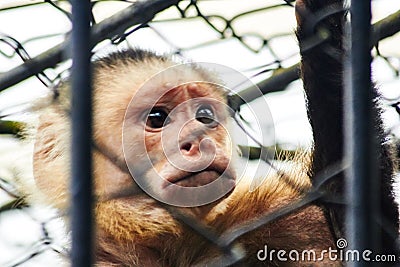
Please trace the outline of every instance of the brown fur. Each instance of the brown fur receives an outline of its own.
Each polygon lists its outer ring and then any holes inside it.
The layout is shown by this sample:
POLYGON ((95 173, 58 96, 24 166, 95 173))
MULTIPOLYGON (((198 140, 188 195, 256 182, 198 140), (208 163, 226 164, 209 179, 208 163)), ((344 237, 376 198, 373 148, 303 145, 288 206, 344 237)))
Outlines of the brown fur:
MULTIPOLYGON (((94 150, 94 170, 96 202, 96 224, 97 228, 96 241, 96 260, 98 266, 190 266, 194 264, 201 265, 221 254, 219 250, 187 227, 174 219, 159 203, 140 192, 129 173, 99 150, 94 150), (122 193, 121 189, 132 189, 131 194, 122 193)), ((298 165, 284 175, 272 175, 255 191, 249 192, 249 181, 240 181, 231 195, 216 205, 210 205, 198 220, 220 235, 241 225, 277 210, 301 198, 310 188, 310 181, 306 173, 304 163, 308 164, 308 157, 302 155, 298 165)), ((119 160, 123 159, 121 135, 120 131, 126 108, 131 96, 144 80, 156 72, 173 64, 173 61, 156 61, 152 59, 144 65, 134 62, 126 62, 117 66, 105 66, 98 64, 95 74, 94 137, 97 142, 112 152, 119 160)), ((68 120, 65 112, 68 108, 65 104, 55 101, 41 116, 34 153, 34 164, 35 176, 38 186, 48 197, 49 203, 63 210, 67 209, 69 200, 67 187, 69 174, 68 165, 68 120)), ((289 215, 274 221, 237 239, 248 255, 242 264, 260 265, 277 264, 276 262, 259 262, 255 254, 266 245, 275 249, 314 249, 318 251, 330 247, 334 248, 334 243, 322 210, 314 205, 309 205, 289 215)), ((61 94, 67 94, 67 85, 59 89, 61 94)), ((199 73, 188 71, 192 75, 199 75, 199 73)), ((223 140, 223 136, 217 136, 217 140, 223 140)), ((195 80, 195 76, 186 78, 195 80)), ((299 266, 297 261, 293 266, 299 266)))
MULTIPOLYGON (((138 94, 137 90, 148 79, 157 73, 175 64, 170 58, 139 50, 130 50, 123 53, 116 53, 94 62, 94 140, 97 146, 93 149, 96 228, 96 266, 223 266, 222 251, 172 215, 168 207, 147 196, 140 190, 127 170, 122 149, 122 125, 127 107, 133 95, 138 94)), ((239 227, 245 226, 293 204, 305 197, 312 187, 310 177, 341 158, 341 140, 340 103, 330 104, 331 100, 342 101, 336 95, 342 91, 342 65, 320 58, 318 47, 308 54, 303 51, 303 78, 308 99, 309 116, 314 133, 315 149, 314 154, 299 153, 292 167, 268 176, 255 191, 250 192, 250 179, 239 181, 234 190, 223 199, 202 207, 176 209, 192 217, 219 237, 226 236, 239 227), (316 123, 329 124, 325 127, 315 127, 316 123), (321 81, 327 84, 320 91, 321 81), (333 97, 327 89, 332 89, 333 97), (313 105, 319 105, 314 110, 313 105)), ((342 266, 340 261, 330 261, 326 254, 322 261, 298 262, 279 262, 276 258, 262 262, 257 259, 257 253, 267 245, 269 250, 314 250, 317 254, 330 248, 335 249, 335 239, 342 236, 333 237, 328 221, 327 210, 314 203, 309 204, 269 222, 235 239, 233 246, 244 249, 246 257, 234 266, 342 266)), ((38 129, 34 153, 34 174, 38 186, 47 197, 48 203, 67 212, 69 200, 68 187, 69 167, 69 122, 66 113, 69 109, 68 84, 64 84, 60 88, 60 96, 43 112, 38 129)), ((215 80, 210 73, 198 68, 187 68, 159 79, 153 89, 141 97, 142 102, 149 101, 168 85, 202 80, 206 77, 215 80)), ((186 95, 172 93, 166 100, 179 103, 191 98, 191 93, 224 101, 224 92, 218 87, 198 83, 195 89, 188 90, 186 85, 179 87, 186 95)), ((330 3, 343 2, 338 0, 321 1, 315 0, 296 0, 299 43, 303 41, 302 27, 308 17, 301 14, 309 9, 314 12, 330 3)), ((160 171, 165 163, 157 135, 145 136, 146 147, 157 161, 155 168, 160 171)), ((215 131, 208 135, 223 152, 223 156, 233 156, 228 139, 222 131, 215 131)), ((332 43, 340 47, 342 37, 339 26, 343 20, 342 15, 336 15, 330 22, 335 34, 332 43)), ((145 154, 137 149, 138 140, 133 140, 127 152, 130 160, 138 163, 145 154)), ((391 177, 391 166, 383 168, 390 173, 387 177, 391 177)), ((396 209, 388 207, 387 211, 392 212, 396 209)), ((397 215, 389 217, 397 220, 397 215)))
MULTIPOLYGON (((114 200, 99 204, 97 208, 98 214, 97 218, 98 226, 101 231, 98 236, 98 257, 105 262, 113 262, 119 266, 191 266, 195 264, 202 266, 209 260, 222 255, 218 249, 203 238, 175 220, 153 200, 146 197, 137 197, 119 202, 114 200), (145 264, 150 256, 153 260, 145 264)), ((276 265, 283 266, 278 262, 268 262, 262 263, 257 260, 256 253, 266 245, 271 249, 295 250, 299 251, 312 249, 319 252, 330 247, 334 249, 335 245, 325 218, 321 209, 314 205, 310 205, 290 215, 266 225, 255 231, 248 233, 236 242, 245 248, 247 259, 241 263, 245 266, 276 265)), ((307 191, 310 185, 308 178, 300 171, 296 176, 292 176, 293 182, 300 188, 293 188, 289 186, 278 176, 269 177, 256 191, 249 192, 249 181, 241 181, 231 196, 214 207, 202 222, 219 235, 243 224, 268 214, 296 200, 300 199, 302 195, 299 191, 307 191)), ((310 264, 324 266, 328 264, 338 266, 342 264, 325 259, 324 261, 304 263, 298 262, 293 263, 287 262, 288 266, 297 266, 310 264)))
MULTIPOLYGON (((122 52, 97 60, 94 64, 94 129, 93 136, 96 146, 93 150, 96 229, 96 266, 204 266, 208 265, 223 266, 221 250, 184 224, 174 218, 164 205, 146 195, 139 189, 125 165, 122 143, 122 126, 127 108, 133 95, 139 94, 138 90, 150 77, 163 70, 176 64, 171 58, 139 50, 122 52)), ((180 208, 179 211, 187 214, 219 236, 225 236, 234 230, 271 214, 302 199, 312 189, 309 174, 312 156, 299 153, 291 169, 285 170, 269 175, 255 191, 250 192, 250 179, 242 179, 230 195, 219 201, 199 208, 180 208)), ((237 266, 341 266, 340 262, 331 261, 326 257, 320 262, 280 262, 276 260, 262 262, 257 259, 257 252, 266 246, 270 249, 298 250, 313 250, 317 253, 329 248, 335 249, 335 243, 323 210, 317 205, 311 203, 246 233, 234 241, 234 246, 243 248, 247 256, 237 266)), ((67 114, 69 108, 69 92, 67 83, 59 88, 59 96, 41 115, 34 151, 34 174, 38 186, 47 197, 49 203, 66 212, 68 208, 69 198, 68 190, 69 164, 69 122, 67 114)), ((178 69, 174 74, 164 75, 153 84, 154 88, 141 97, 142 102, 150 101, 168 84, 179 84, 206 79, 217 81, 213 75, 199 68, 178 69)), ((181 91, 187 90, 185 97, 172 92, 167 102, 175 102, 180 103, 191 98, 190 92, 194 92, 196 96, 205 96, 225 102, 224 92, 219 88, 205 84, 197 84, 196 88, 188 89, 182 86, 181 91)), ((145 139, 147 149, 158 162, 154 166, 159 171, 165 164, 157 135, 147 135, 145 139)), ((221 131, 215 131, 207 135, 219 146, 225 156, 233 156, 226 134, 221 131)), ((137 150, 137 142, 144 141, 134 139, 126 152, 130 160, 137 162, 144 156, 143 152, 137 150)), ((303 2, 298 0, 299 7, 304 8, 303 2)))

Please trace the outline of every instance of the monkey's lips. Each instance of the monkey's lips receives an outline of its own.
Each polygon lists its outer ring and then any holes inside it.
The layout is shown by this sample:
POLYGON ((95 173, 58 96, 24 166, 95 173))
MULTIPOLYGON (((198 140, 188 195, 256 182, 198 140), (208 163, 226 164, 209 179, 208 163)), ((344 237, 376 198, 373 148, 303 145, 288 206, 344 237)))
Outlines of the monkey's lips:
POLYGON ((185 207, 197 207, 211 203, 228 195, 235 188, 235 176, 233 171, 221 164, 213 164, 202 171, 194 172, 179 170, 171 166, 168 172, 164 170, 162 187, 158 193, 159 199, 164 199, 169 203, 173 203, 173 205, 185 207))
POLYGON ((201 171, 203 172, 198 172, 193 174, 189 174, 187 175, 172 183, 184 187, 196 187, 206 185, 212 182, 221 177, 221 174, 216 171, 201 171))
POLYGON ((177 174, 171 177, 164 177, 165 181, 164 188, 165 188, 172 184, 183 187, 197 187, 206 185, 211 183, 219 179, 226 179, 234 181, 234 175, 228 170, 221 170, 214 168, 209 168, 202 171, 196 172, 189 172, 181 171, 177 174))

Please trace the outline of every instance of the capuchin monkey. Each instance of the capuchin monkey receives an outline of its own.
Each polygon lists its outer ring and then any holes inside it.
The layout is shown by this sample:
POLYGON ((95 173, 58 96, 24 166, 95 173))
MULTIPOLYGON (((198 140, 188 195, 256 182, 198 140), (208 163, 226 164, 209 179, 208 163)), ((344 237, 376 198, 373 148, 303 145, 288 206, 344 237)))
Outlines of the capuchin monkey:
MULTIPOLYGON (((201 225, 218 237, 240 226, 248 225, 260 218, 271 215, 303 199, 315 186, 315 176, 343 159, 343 58, 333 57, 328 51, 336 51, 341 57, 345 54, 342 42, 345 13, 342 9, 323 18, 314 25, 307 22, 310 17, 334 4, 342 6, 342 1, 324 0, 300 0, 296 2, 297 34, 301 48, 320 29, 329 30, 329 38, 308 49, 301 49, 302 63, 301 72, 307 99, 308 116, 313 130, 314 146, 311 156, 299 156, 293 169, 280 171, 267 177, 259 188, 251 192, 246 182, 235 183, 238 177, 231 160, 235 151, 226 129, 230 113, 227 107, 227 94, 213 74, 192 64, 174 68, 176 63, 169 57, 138 49, 116 52, 93 61, 94 83, 94 119, 93 146, 96 238, 95 257, 96 266, 232 266, 225 252, 184 223, 175 214, 182 214, 201 225), (172 67, 172 74, 164 75, 158 73, 172 67), (172 204, 176 198, 181 202, 172 204)), ((234 239, 233 250, 244 255, 234 266, 342 266, 340 259, 330 258, 326 251, 336 248, 336 240, 345 237, 344 220, 345 205, 325 203, 321 197, 275 218, 234 239), (275 253, 279 250, 300 252, 313 249, 319 259, 306 258, 298 262, 287 255, 285 262, 275 253), (265 249, 276 252, 267 257, 265 249)), ((40 116, 34 151, 34 174, 37 185, 52 205, 67 213, 69 198, 69 141, 70 135, 68 81, 59 87, 57 98, 40 116)), ((376 106, 376 126, 380 143, 379 157, 382 217, 381 240, 382 252, 395 254, 398 229, 398 209, 392 193, 392 180, 394 164, 390 148, 383 131, 380 111, 376 106)), ((323 189, 332 196, 343 197, 344 190, 343 171, 335 174, 323 189)))

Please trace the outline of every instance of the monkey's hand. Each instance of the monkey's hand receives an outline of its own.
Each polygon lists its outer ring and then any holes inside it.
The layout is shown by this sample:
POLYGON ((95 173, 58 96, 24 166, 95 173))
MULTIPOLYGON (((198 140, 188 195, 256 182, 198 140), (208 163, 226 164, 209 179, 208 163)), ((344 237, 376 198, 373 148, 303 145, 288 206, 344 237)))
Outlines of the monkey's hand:
POLYGON ((343 135, 342 115, 343 109, 342 97, 343 89, 343 48, 342 43, 343 31, 343 27, 345 20, 345 14, 342 0, 296 0, 297 37, 299 42, 302 61, 301 68, 301 73, 307 98, 308 117, 313 130, 314 144, 313 162, 309 173, 313 175, 319 172, 331 164, 337 162, 342 159, 343 135))
POLYGON ((343 14, 344 14, 343 0, 297 0, 295 7, 296 18, 298 26, 297 28, 297 32, 300 44, 302 55, 308 51, 319 46, 323 46, 326 48, 324 52, 336 52, 333 50, 341 50, 342 42, 344 18, 343 14), (329 47, 325 46, 329 44, 329 47))

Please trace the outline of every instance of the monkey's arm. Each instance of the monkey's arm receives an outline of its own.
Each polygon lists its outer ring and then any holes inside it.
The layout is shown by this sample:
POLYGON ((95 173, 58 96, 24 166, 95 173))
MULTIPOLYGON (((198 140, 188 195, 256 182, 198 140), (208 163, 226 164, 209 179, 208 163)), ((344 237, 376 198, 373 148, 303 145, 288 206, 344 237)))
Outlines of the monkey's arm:
MULTIPOLYGON (((343 81, 344 71, 343 67, 344 51, 342 38, 345 19, 345 12, 343 12, 343 0, 297 0, 296 5, 296 16, 298 24, 297 34, 301 49, 302 64, 301 70, 307 101, 308 117, 313 130, 314 150, 309 174, 313 177, 327 167, 342 160, 343 154, 344 133, 343 128, 343 81)), ((376 131, 379 143, 379 174, 382 226, 382 246, 385 252, 395 252, 395 242, 398 232, 398 208, 392 193, 392 182, 394 163, 389 146, 386 142, 382 120, 380 116, 381 111, 375 102, 374 109, 376 131)), ((344 206, 336 205, 329 205, 327 212, 337 223, 339 230, 343 235, 344 213, 344 206)), ((343 171, 331 180, 328 190, 339 197, 344 193, 343 171)), ((374 95, 377 96, 375 88, 373 88, 374 95)))
POLYGON ((342 159, 343 153, 343 104, 342 100, 343 90, 343 65, 342 58, 343 52, 342 37, 343 33, 344 13, 340 12, 330 16, 326 19, 316 24, 318 20, 316 13, 323 11, 326 7, 335 4, 340 8, 343 4, 342 1, 334 1, 303 0, 296 3, 296 16, 298 23, 297 33, 300 46, 302 60, 301 63, 301 73, 307 98, 307 107, 309 120, 313 129, 314 145, 314 151, 311 172, 312 175, 319 172, 329 165, 342 159), (328 40, 323 41, 323 34, 329 34, 328 40))

